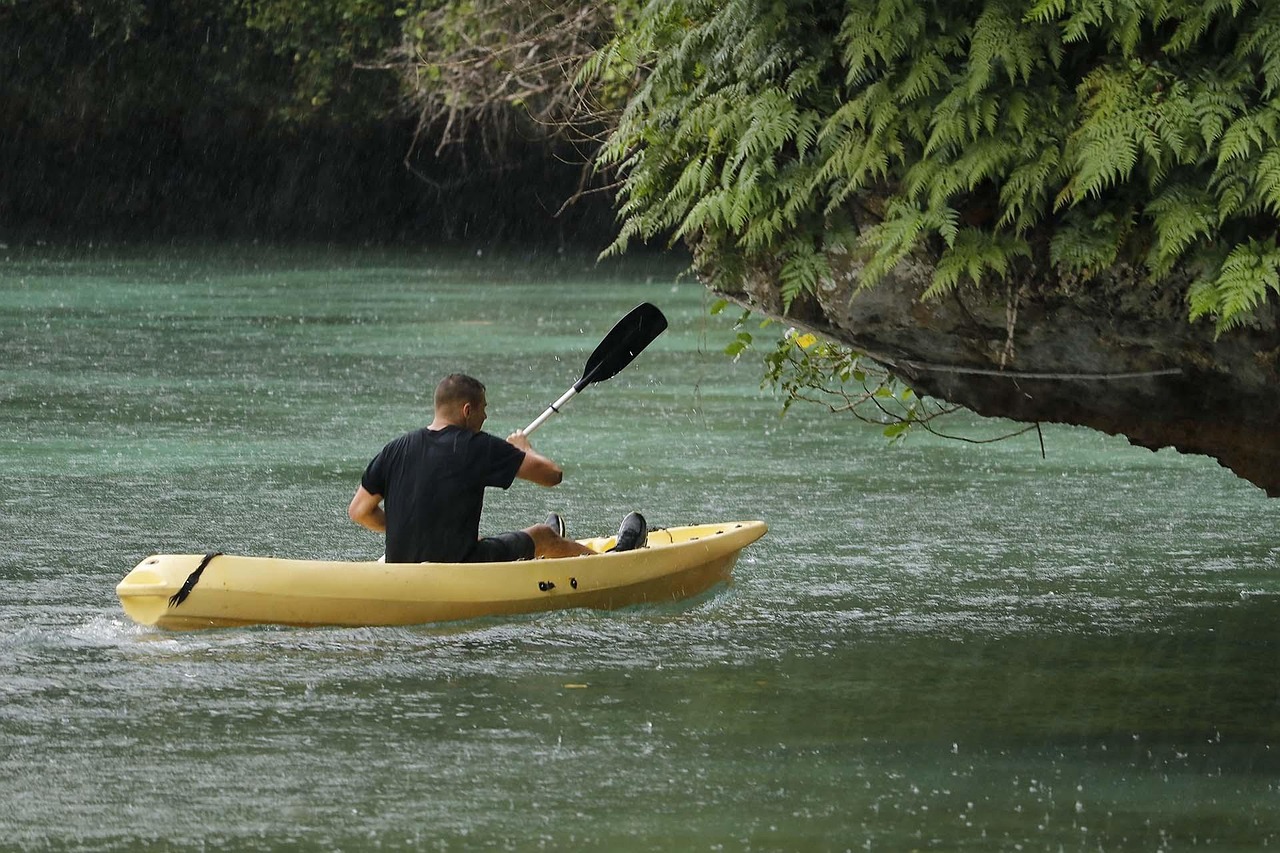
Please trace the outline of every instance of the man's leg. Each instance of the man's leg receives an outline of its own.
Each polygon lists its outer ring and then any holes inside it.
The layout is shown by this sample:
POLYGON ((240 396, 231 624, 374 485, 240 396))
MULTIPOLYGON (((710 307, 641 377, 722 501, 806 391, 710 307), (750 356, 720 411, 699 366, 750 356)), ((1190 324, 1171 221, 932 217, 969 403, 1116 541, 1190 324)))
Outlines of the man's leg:
POLYGON ((590 555, 597 552, 574 540, 562 537, 556 531, 546 524, 537 524, 523 531, 533 539, 536 557, 544 557, 548 558, 590 555))

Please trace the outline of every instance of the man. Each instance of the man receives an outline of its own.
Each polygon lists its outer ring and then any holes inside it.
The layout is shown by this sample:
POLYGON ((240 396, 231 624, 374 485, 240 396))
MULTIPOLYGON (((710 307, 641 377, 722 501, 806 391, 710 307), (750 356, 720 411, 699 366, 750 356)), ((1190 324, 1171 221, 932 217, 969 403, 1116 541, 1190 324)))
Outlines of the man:
MULTIPOLYGON (((485 487, 508 488, 517 477, 549 488, 560 484, 564 472, 555 462, 533 450, 527 437, 518 430, 504 441, 481 430, 488 413, 485 385, 465 374, 452 374, 439 382, 434 394, 434 418, 426 428, 410 432, 390 442, 368 465, 347 511, 351 519, 369 529, 386 534, 386 562, 493 562, 593 554, 593 550, 564 536, 563 523, 554 512, 547 523, 480 539, 479 524, 485 487)), ((642 517, 632 512, 620 528, 618 551, 643 546, 647 531, 642 517)))

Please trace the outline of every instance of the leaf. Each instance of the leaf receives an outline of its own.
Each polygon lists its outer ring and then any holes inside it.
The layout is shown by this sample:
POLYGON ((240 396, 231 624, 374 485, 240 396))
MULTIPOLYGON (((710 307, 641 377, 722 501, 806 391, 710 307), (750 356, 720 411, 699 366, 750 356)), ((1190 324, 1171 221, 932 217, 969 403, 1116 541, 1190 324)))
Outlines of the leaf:
POLYGON ((1115 262, 1122 244, 1129 230, 1130 222, 1109 213, 1093 214, 1083 211, 1072 211, 1053 235, 1050 242, 1050 262, 1062 272, 1093 274, 1115 262))
POLYGON ((944 251, 936 267, 931 286, 924 292, 922 299, 935 298, 953 290, 965 276, 979 286, 989 272, 1001 277, 1007 274, 1012 263, 1018 258, 1029 258, 1032 252, 1026 240, 1015 235, 992 233, 972 228, 961 229, 953 245, 944 251))
POLYGON ((883 435, 891 439, 902 437, 910 428, 910 423, 907 421, 899 421, 886 426, 883 430, 883 435))
POLYGON ((1192 320, 1207 314, 1216 315, 1218 335, 1242 324, 1247 316, 1266 298, 1269 290, 1280 294, 1280 253, 1276 246, 1276 239, 1273 235, 1264 241, 1251 240, 1235 246, 1230 252, 1213 282, 1196 288, 1192 300, 1192 320))
POLYGON ((742 339, 740 334, 739 338, 727 345, 724 350, 725 354, 732 357, 736 357, 749 348, 751 343, 750 336, 745 340, 742 339))
POLYGON ((1168 189, 1150 203, 1144 213, 1153 220, 1156 239, 1148 255, 1148 263, 1154 275, 1160 277, 1169 273, 1177 261, 1198 238, 1212 236, 1217 224, 1216 203, 1207 191, 1179 185, 1168 189))

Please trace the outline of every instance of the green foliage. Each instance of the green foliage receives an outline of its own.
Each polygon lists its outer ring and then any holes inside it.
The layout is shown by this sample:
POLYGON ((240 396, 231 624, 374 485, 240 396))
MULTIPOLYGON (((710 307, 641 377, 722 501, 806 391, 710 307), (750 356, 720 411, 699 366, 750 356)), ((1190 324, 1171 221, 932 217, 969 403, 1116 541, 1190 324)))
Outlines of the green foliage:
POLYGON ((923 294, 928 298, 950 291, 966 276, 975 284, 980 284, 989 271, 1001 279, 1008 274, 1011 266, 1017 259, 1030 256, 1030 249, 1025 240, 1015 235, 989 232, 974 228, 964 228, 949 243, 949 248, 937 266, 932 285, 923 294))
MULTIPOLYGON (((992 437, 980 438, 944 433, 940 429, 941 422, 960 408, 919 396, 910 387, 883 366, 858 351, 791 328, 784 333, 764 356, 765 376, 762 385, 772 387, 783 395, 783 416, 798 402, 818 405, 834 413, 843 413, 877 427, 891 443, 902 442, 912 431, 922 430, 942 437, 975 443, 988 443, 1019 435, 1038 427, 1033 425, 992 437)), ((727 350, 736 357, 752 345, 752 335, 740 329, 752 315, 748 311, 739 320, 737 337, 727 350)))
POLYGON ((403 34, 402 20, 413 3, 389 3, 384 0, 236 0, 234 5, 241 19, 268 38, 272 50, 289 64, 292 95, 286 113, 300 117, 321 110, 328 114, 376 115, 394 101, 380 90, 392 82, 385 74, 382 79, 367 66, 385 65, 390 52, 399 45, 403 34))
POLYGON ((1246 243, 1236 245, 1221 264, 1216 279, 1202 279, 1193 286, 1190 297, 1192 318, 1208 315, 1220 317, 1220 327, 1227 329, 1239 324, 1266 297, 1268 289, 1280 295, 1280 255, 1274 235, 1262 241, 1250 239, 1246 243))
POLYGON ((213 101, 225 112, 269 98, 260 82, 270 76, 269 55, 234 13, 213 0, 174 0, 166 4, 129 0, 6 0, 0 3, 0 80, 4 80, 0 114, 13 126, 65 125, 64 134, 76 135, 102 128, 114 130, 138 125, 140 115, 165 115, 181 110, 194 111, 213 101))
MULTIPOLYGON (((653 57, 665 71, 650 70, 619 119, 622 129, 604 151, 604 163, 618 165, 630 176, 620 209, 624 219, 616 247, 662 235, 724 242, 728 255, 770 253, 779 259, 787 299, 812 288, 827 271, 823 252, 839 241, 852 241, 852 229, 841 230, 842 213, 814 216, 808 186, 815 177, 811 155, 818 147, 823 109, 807 97, 819 89, 818 77, 826 62, 804 55, 833 50, 834 37, 809 28, 810 19, 793 19, 786 4, 745 3, 733 0, 718 14, 713 3, 649 5, 628 34, 605 53, 616 61, 653 57), (794 228, 799 219, 827 220, 827 227, 805 233, 794 228), (723 80, 718 71, 729 66, 737 70, 739 79, 723 80), (706 23, 695 23, 694 6, 706 23)), ((736 269, 734 258, 726 256, 724 270, 736 269)))
POLYGON ((1213 317, 1220 333, 1244 322, 1280 285, 1268 240, 1280 224, 1280 5, 1264 0, 975 0, 848 0, 842 6, 799 0, 673 0, 648 5, 596 59, 589 71, 642 77, 600 159, 621 173, 619 252, 634 241, 685 240, 704 250, 712 286, 735 291, 745 268, 779 268, 786 305, 821 285, 834 255, 852 251, 862 261, 860 284, 870 286, 909 257, 927 258, 937 270, 926 295, 934 298, 964 283, 986 285, 1013 276, 1050 285, 1057 274, 1088 278, 1122 262, 1145 267, 1154 286, 1182 287, 1194 279, 1189 317, 1213 317))
POLYGON ((951 409, 931 405, 914 394, 913 390, 881 366, 854 350, 790 328, 764 357, 766 370, 764 383, 784 393, 783 415, 797 402, 808 402, 820 405, 833 412, 846 412, 865 422, 880 426, 887 438, 901 440, 913 424, 927 421, 951 409))

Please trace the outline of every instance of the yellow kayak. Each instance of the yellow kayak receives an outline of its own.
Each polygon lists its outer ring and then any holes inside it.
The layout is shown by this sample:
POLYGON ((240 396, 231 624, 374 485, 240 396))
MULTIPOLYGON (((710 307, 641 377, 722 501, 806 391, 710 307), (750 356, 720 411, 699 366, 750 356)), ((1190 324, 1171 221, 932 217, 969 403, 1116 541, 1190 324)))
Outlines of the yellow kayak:
POLYGON ((728 579, 742 549, 768 532, 764 521, 745 521, 650 530, 646 547, 629 552, 603 553, 615 543, 612 536, 580 541, 600 553, 579 557, 498 563, 442 564, 389 564, 377 562, 334 562, 220 555, 154 555, 143 560, 115 588, 126 614, 138 624, 178 630, 255 624, 371 626, 404 625, 579 607, 610 609, 643 603, 679 600, 699 594, 728 579))

